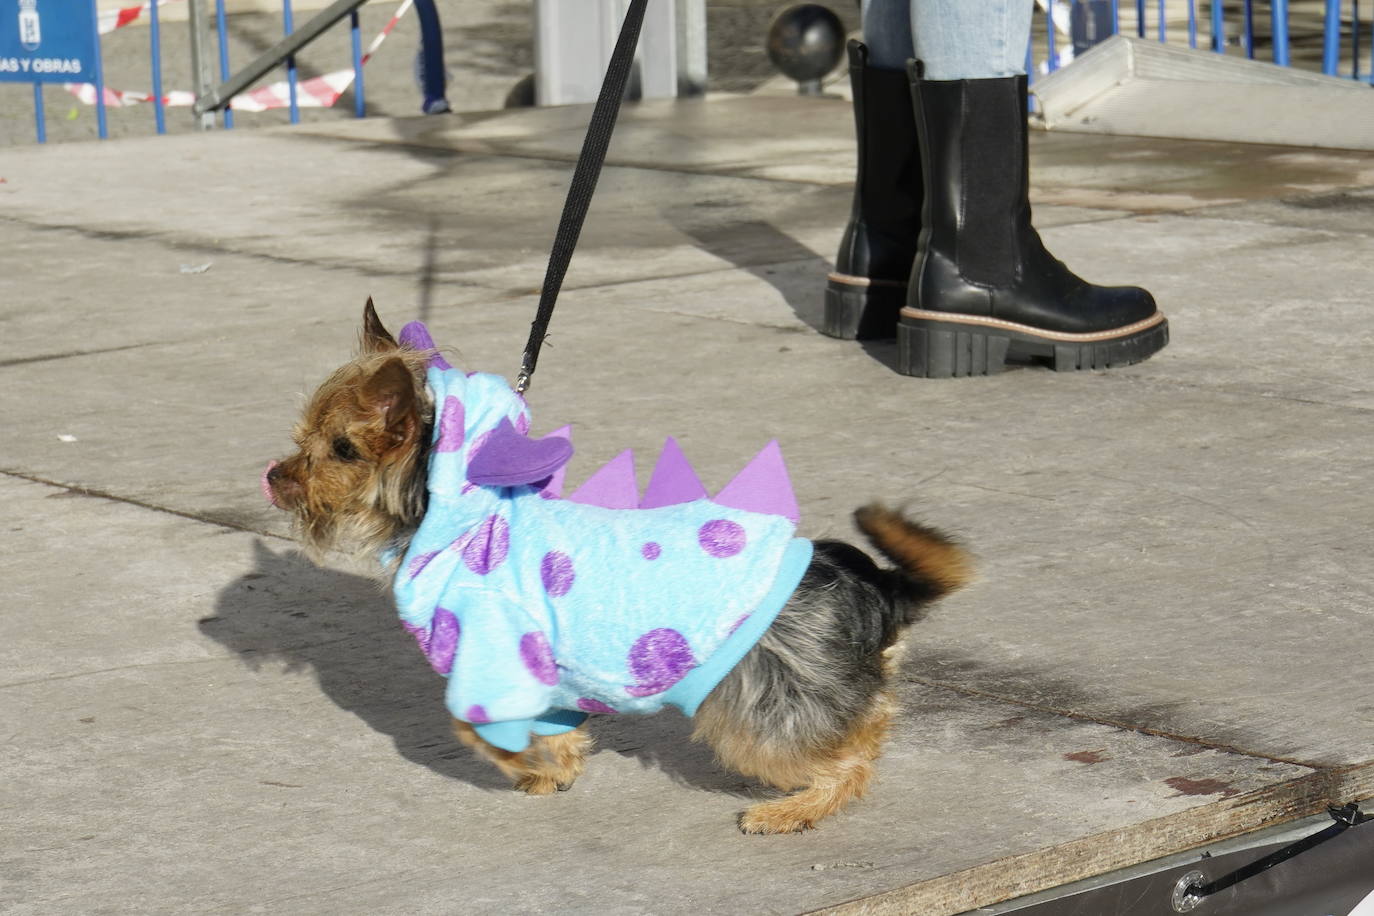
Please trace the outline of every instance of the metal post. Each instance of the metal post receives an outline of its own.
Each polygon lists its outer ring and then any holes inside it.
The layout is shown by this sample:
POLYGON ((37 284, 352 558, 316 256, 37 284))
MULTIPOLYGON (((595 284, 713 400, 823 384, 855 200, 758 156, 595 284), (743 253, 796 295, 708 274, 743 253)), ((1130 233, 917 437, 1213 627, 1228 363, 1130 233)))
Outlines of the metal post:
POLYGON ((1352 79, 1359 79, 1359 53, 1360 49, 1359 40, 1360 19, 1359 14, 1359 0, 1353 0, 1352 7, 1352 79))
POLYGON ((1158 39, 1160 43, 1166 43, 1166 27, 1165 4, 1164 0, 1159 0, 1158 7, 1158 39))
POLYGON ((153 92, 156 130, 158 134, 166 134, 165 114, 162 85, 160 50, 160 31, 159 10, 160 2, 153 0, 150 7, 150 37, 152 89, 153 92))
POLYGON ((1274 45, 1274 62, 1281 66, 1288 66, 1290 62, 1288 11, 1288 5, 1287 0, 1272 0, 1272 34, 1274 45))
POLYGON ((1055 0, 1047 0, 1046 11, 1046 17, 1047 33, 1046 37, 1048 58, 1047 65, 1047 71, 1054 72, 1057 68, 1056 38, 1054 18, 1055 0))
POLYGON ((46 143, 46 130, 42 82, 36 81, 33 83, 36 136, 37 142, 41 144, 46 143))
MULTIPOLYGON (((187 0, 193 89, 197 98, 201 98, 213 84, 206 41, 207 37, 207 26, 202 7, 203 0, 187 0)), ((210 130, 214 125, 214 116, 212 111, 201 111, 199 115, 199 127, 203 130, 210 130)))
POLYGON ((1244 38, 1244 45, 1247 58, 1254 59, 1255 55, 1253 0, 1244 0, 1243 6, 1244 38))
POLYGON ((1189 45, 1191 49, 1197 49, 1197 7, 1196 0, 1188 0, 1188 23, 1189 45))
MULTIPOLYGON (((291 124, 298 124, 300 120, 297 90, 297 71, 294 54, 286 58, 289 110, 289 119, 291 124)), ((282 0, 284 33, 288 38, 294 30, 291 0, 282 0)))
POLYGON ((1225 54, 1225 40, 1224 29, 1223 8, 1221 0, 1211 0, 1211 26, 1213 50, 1219 54, 1225 54))
POLYGON ((90 25, 93 33, 96 37, 93 48, 95 80, 98 135, 101 140, 108 139, 107 114, 105 100, 105 85, 103 73, 103 65, 99 35, 99 18, 96 3, 90 3, 90 25))
POLYGON ((355 117, 361 118, 365 117, 364 77, 360 30, 359 14, 355 10, 350 13, 350 25, 354 75, 354 81, 353 85, 355 117))
POLYGON ((1339 55, 1339 45, 1341 26, 1341 0, 1325 0, 1325 17, 1322 72, 1326 75, 1333 76, 1337 75, 1339 55))
POLYGON ((1145 20, 1146 16, 1145 11, 1145 0, 1136 0, 1137 37, 1144 38, 1146 33, 1145 20))
POLYGON ((1111 17, 1112 35, 1120 34, 1119 0, 1112 0, 1111 5, 1111 17))
MULTIPOLYGON (((225 0, 216 0, 216 21, 219 50, 219 60, 220 78, 222 82, 227 81, 230 76, 227 26, 225 6, 225 0)), ((232 129, 234 119, 231 105, 225 105, 223 112, 223 126, 227 129, 232 129)))

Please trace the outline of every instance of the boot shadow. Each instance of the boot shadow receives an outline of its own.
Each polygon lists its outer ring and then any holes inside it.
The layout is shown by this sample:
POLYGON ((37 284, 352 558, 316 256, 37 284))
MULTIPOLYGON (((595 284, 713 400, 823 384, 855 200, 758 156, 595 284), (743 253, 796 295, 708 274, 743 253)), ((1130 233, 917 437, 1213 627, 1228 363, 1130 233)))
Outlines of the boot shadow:
MULTIPOLYGON (((443 683, 398 622, 390 598, 369 578, 313 565, 293 549, 276 553, 259 540, 254 543, 254 568, 220 589, 214 614, 197 622, 201 633, 233 652, 253 672, 312 673, 325 696, 336 706, 357 716, 371 729, 390 738, 401 756, 438 774, 489 790, 510 790, 510 783, 494 768, 457 742, 443 700, 443 683)), ((680 715, 663 714, 651 717, 594 717, 588 728, 601 749, 638 759, 643 767, 659 768, 677 783, 708 790, 734 792, 743 779, 716 766, 709 749, 689 741, 691 722, 680 715)))

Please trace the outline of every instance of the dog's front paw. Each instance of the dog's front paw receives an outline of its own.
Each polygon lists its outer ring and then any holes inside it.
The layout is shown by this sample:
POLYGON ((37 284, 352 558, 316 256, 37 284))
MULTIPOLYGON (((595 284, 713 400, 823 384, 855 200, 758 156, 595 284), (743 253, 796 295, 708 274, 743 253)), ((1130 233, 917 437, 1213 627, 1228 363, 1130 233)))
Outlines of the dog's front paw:
POLYGON ((572 785, 572 780, 562 782, 546 774, 526 774, 518 779, 513 788, 527 795, 536 796, 549 795, 568 790, 572 785))

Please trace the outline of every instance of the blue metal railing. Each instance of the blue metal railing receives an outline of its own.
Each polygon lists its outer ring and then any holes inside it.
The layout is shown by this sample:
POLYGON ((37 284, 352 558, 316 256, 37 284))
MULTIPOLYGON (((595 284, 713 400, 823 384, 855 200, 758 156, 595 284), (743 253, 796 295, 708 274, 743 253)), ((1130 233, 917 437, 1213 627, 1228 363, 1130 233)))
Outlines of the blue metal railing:
MULTIPOLYGON (((1340 76, 1342 35, 1345 22, 1349 22, 1349 77, 1374 83, 1374 22, 1370 22, 1370 65, 1362 74, 1360 64, 1362 26, 1358 0, 1349 0, 1349 20, 1343 20, 1343 0, 1324 0, 1322 73, 1340 76)), ((1090 13, 1090 7, 1102 9, 1107 0, 1040 0, 1046 12, 1046 69, 1052 71, 1060 66, 1062 38, 1056 34, 1057 11, 1069 10, 1071 22, 1097 21, 1090 13)), ((1273 63, 1291 67, 1290 11, 1288 0, 1269 0, 1269 21, 1273 63)), ((1256 13, 1253 0, 1233 0, 1230 7, 1240 13, 1239 42, 1247 58, 1256 58, 1256 13)), ((1227 53, 1227 3, 1208 1, 1206 12, 1210 27, 1206 40, 1211 50, 1220 54, 1227 53)), ((1100 28, 1084 43, 1075 32, 1072 40, 1075 51, 1122 30, 1120 0, 1110 0, 1110 30, 1104 34, 1100 28)), ((1195 50, 1203 37, 1200 33, 1200 0, 1176 0, 1186 6, 1187 45, 1195 50)), ((1146 38, 1151 10, 1148 0, 1134 0, 1134 30, 1137 37, 1146 38)), ((1169 42, 1166 0, 1153 0, 1155 32, 1159 42, 1169 42)))

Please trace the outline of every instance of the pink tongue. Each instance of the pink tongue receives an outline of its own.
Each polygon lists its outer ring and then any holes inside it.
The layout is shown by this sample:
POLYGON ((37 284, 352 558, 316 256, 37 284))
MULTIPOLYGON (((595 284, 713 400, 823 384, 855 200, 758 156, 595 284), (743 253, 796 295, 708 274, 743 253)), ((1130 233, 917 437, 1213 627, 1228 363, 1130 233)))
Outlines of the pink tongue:
POLYGON ((273 468, 277 466, 278 462, 274 460, 269 462, 260 479, 260 483, 263 494, 268 503, 274 507, 279 507, 268 479, 268 475, 273 468))

